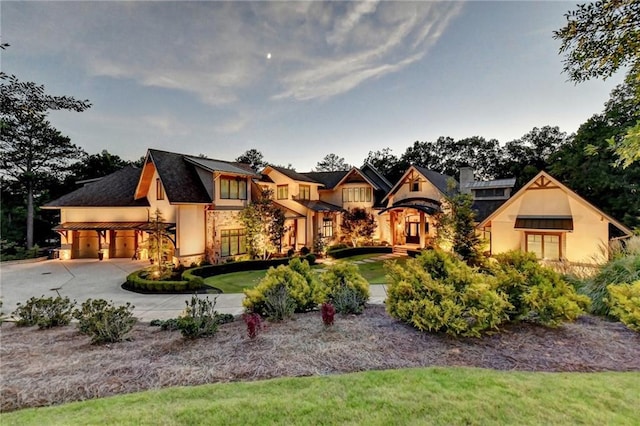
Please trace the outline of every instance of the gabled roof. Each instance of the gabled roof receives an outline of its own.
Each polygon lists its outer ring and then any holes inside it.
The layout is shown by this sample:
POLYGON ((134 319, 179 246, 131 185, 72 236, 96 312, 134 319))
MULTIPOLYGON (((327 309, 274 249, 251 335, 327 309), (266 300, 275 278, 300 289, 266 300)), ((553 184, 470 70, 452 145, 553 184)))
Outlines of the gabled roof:
POLYGON ((133 199, 140 173, 140 169, 133 166, 128 166, 93 182, 88 183, 72 192, 61 197, 46 204, 43 208, 80 207, 148 207, 149 204, 146 198, 137 200, 133 199))
POLYGON ((294 200, 307 208, 317 212, 337 212, 345 210, 341 207, 323 201, 317 200, 294 200))
POLYGON ((565 185, 546 172, 545 171, 541 171, 526 184, 514 195, 476 226, 479 228, 487 227, 487 224, 519 198, 523 196, 526 191, 542 177, 561 189, 568 195, 584 205, 589 207, 608 220, 610 224, 611 224, 627 235, 631 235, 632 231, 624 225, 599 209, 587 201, 565 185))
POLYGON ((231 162, 220 160, 185 155, 184 158, 186 161, 213 173, 214 172, 218 172, 234 174, 245 176, 259 177, 259 175, 251 169, 250 165, 243 163, 231 162))
POLYGON ((350 171, 333 171, 331 172, 305 172, 301 174, 307 177, 315 182, 321 183, 327 189, 333 189, 350 171))
POLYGON ((448 194, 452 191, 449 188, 449 181, 452 180, 458 185, 454 178, 450 176, 441 174, 416 165, 412 165, 407 169, 403 175, 393 187, 389 191, 382 201, 384 201, 392 194, 396 192, 398 188, 402 185, 408 175, 414 170, 430 182, 444 195, 448 194))
POLYGON ((268 169, 274 170, 290 178, 290 179, 302 182, 306 182, 320 184, 320 182, 315 181, 308 177, 303 174, 299 173, 294 170, 277 166, 268 165, 262 172, 264 175, 268 169))
POLYGON ((333 189, 343 183, 347 183, 350 176, 356 174, 360 176, 362 180, 372 186, 376 190, 382 189, 377 183, 359 169, 353 166, 350 170, 344 171, 320 172, 311 172, 301 173, 306 176, 307 176, 315 181, 323 184, 326 189, 333 189))
POLYGON ((186 155, 159 150, 149 149, 145 163, 153 162, 165 190, 166 195, 170 203, 188 203, 207 204, 213 202, 202 183, 192 163, 186 162, 186 155))
POLYGON ((389 182, 383 174, 369 162, 365 162, 363 166, 360 169, 366 176, 374 182, 375 182, 378 187, 386 193, 391 189, 393 185, 389 182))

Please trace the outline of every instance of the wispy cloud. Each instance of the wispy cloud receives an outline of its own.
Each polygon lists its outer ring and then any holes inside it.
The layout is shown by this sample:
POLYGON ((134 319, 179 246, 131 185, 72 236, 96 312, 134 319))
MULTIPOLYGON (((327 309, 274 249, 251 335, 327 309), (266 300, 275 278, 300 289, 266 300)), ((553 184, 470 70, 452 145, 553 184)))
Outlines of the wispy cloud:
POLYGON ((157 87, 189 93, 208 105, 233 107, 245 101, 260 102, 291 99, 301 101, 324 99, 347 92, 369 80, 402 70, 424 57, 462 7, 460 2, 416 2, 366 1, 362 2, 158 2, 12 3, 3 6, 3 13, 12 15, 4 21, 5 33, 19 40, 33 53, 60 54, 84 67, 91 75, 132 80, 143 86, 157 87))

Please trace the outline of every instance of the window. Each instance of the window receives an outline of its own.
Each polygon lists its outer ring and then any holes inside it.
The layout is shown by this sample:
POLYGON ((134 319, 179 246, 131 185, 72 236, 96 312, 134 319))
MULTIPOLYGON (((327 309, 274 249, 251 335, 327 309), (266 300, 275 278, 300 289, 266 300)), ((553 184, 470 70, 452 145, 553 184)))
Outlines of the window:
POLYGON ((419 179, 415 179, 410 182, 410 191, 413 192, 419 192, 420 190, 420 183, 419 179))
POLYGON ((475 196, 476 198, 497 197, 504 197, 504 188, 488 188, 486 189, 477 189, 473 192, 475 192, 475 196))
POLYGON ((233 229, 229 230, 221 230, 221 256, 231 256, 246 253, 246 233, 244 229, 233 229))
POLYGON ((299 185, 299 193, 298 198, 302 200, 309 200, 310 198, 310 194, 311 190, 309 185, 299 185))
POLYGON ((246 180, 238 178, 226 178, 224 177, 219 179, 220 185, 220 199, 238 199, 247 200, 247 184, 246 180))
POLYGON ((322 232, 322 236, 325 237, 333 237, 333 220, 330 218, 325 218, 323 219, 322 232))
POLYGON ((560 245, 561 239, 559 234, 542 234, 526 233, 526 251, 535 254, 537 258, 542 259, 555 260, 559 260, 561 256, 561 249, 560 245))
POLYGON ((288 199, 288 185, 278 185, 277 188, 277 199, 279 200, 284 199, 288 199))
POLYGON ((372 202, 372 191, 371 187, 352 187, 350 188, 343 188, 343 192, 342 199, 343 202, 372 202))
POLYGON ((160 179, 158 177, 156 180, 156 199, 159 200, 164 200, 164 191, 162 183, 160 179))

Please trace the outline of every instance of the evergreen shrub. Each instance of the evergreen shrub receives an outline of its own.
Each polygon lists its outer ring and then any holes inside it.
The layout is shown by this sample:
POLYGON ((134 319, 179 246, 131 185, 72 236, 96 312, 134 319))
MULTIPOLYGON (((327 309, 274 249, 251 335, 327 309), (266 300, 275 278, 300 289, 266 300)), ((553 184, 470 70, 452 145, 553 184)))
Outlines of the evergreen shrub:
POLYGON ((331 266, 322 274, 321 279, 322 286, 320 292, 322 300, 331 302, 335 308, 336 312, 344 314, 359 314, 363 312, 364 307, 370 296, 370 289, 368 281, 360 274, 357 265, 345 262, 341 262, 331 266))
POLYGON ((617 318, 628 327, 633 330, 640 332, 640 279, 630 284, 609 285, 607 288, 609 294, 605 301, 610 308, 611 315, 617 318))
POLYGON ((119 306, 115 306, 112 301, 107 301, 103 299, 88 299, 81 305, 80 309, 74 310, 73 317, 78 320, 78 328, 81 333, 90 336, 92 344, 111 343, 122 341, 131 330, 137 321, 133 316, 133 312, 134 306, 129 303, 119 306))
POLYGON ((37 326, 42 329, 68 325, 72 319, 73 309, 76 303, 71 301, 68 297, 45 298, 44 295, 40 298, 32 297, 24 304, 18 303, 18 308, 11 314, 17 318, 16 323, 17 326, 37 326))
POLYGON ((413 259, 408 259, 403 266, 394 261, 386 263, 388 283, 386 307, 391 316, 412 325, 421 331, 442 332, 455 336, 479 336, 484 332, 497 329, 508 317, 507 311, 513 308, 505 295, 497 291, 498 283, 496 278, 490 275, 482 274, 451 254, 438 250, 428 250, 413 259))
POLYGON ((533 254, 520 251, 512 251, 495 256, 498 262, 493 265, 492 272, 498 280, 498 289, 506 294, 510 303, 514 307, 508 311, 510 321, 518 321, 522 320, 539 323, 546 326, 557 326, 564 321, 572 321, 584 313, 590 302, 588 297, 577 294, 573 286, 566 282, 558 273, 547 267, 540 265, 533 254))

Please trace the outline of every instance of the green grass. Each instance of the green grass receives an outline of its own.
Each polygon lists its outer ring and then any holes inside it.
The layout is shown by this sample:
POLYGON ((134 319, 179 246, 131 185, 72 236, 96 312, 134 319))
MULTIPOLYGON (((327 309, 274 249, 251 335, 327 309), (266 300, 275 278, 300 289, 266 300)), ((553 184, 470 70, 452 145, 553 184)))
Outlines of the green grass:
POLYGON ((265 381, 218 384, 164 389, 37 409, 28 409, 2 415, 2 425, 149 424, 177 425, 182 424, 222 424, 226 425, 267 424, 359 424, 376 425, 399 424, 469 425, 510 424, 526 425, 531 424, 559 425, 574 424, 638 424, 640 420, 640 373, 546 373, 512 372, 458 368, 427 368, 366 372, 334 376, 278 379, 265 381))
MULTIPOLYGON (((244 289, 254 287, 266 274, 267 270, 259 270, 257 271, 249 271, 237 272, 209 277, 204 280, 206 285, 222 290, 223 293, 242 293, 244 289)), ((384 261, 377 261, 375 262, 358 264, 361 273, 370 284, 385 284, 385 274, 383 266, 384 261)), ((381 254, 366 254, 340 259, 339 262, 353 262, 381 256, 381 254)), ((316 264, 313 268, 321 271, 325 266, 316 264)), ((398 261, 403 262, 407 259, 402 258, 398 261)))
POLYGON ((258 270, 254 271, 248 271, 236 272, 209 277, 204 279, 205 284, 216 288, 222 290, 223 293, 242 293, 245 288, 251 288, 258 284, 258 283, 266 274, 267 270, 258 270))

